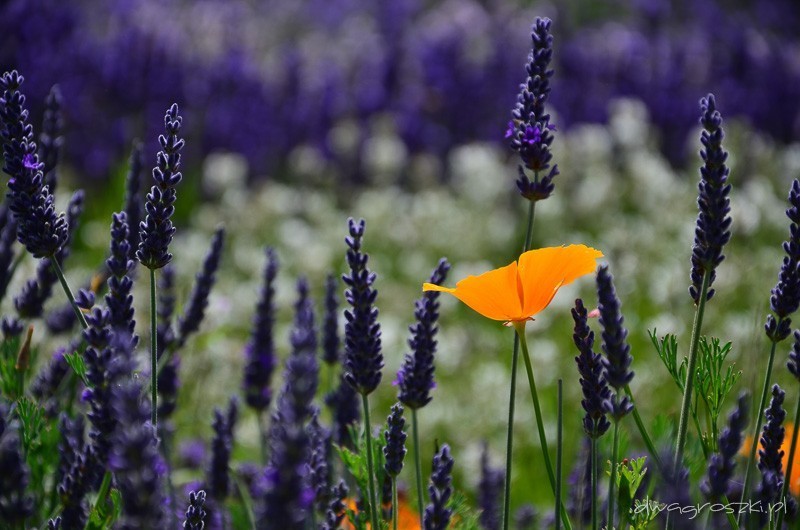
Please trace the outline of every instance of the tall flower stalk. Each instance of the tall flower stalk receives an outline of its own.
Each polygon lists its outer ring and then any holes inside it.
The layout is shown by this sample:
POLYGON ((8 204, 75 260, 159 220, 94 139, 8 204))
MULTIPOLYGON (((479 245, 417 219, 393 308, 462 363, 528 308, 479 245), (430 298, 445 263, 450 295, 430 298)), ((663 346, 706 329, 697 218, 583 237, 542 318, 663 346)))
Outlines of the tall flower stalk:
POLYGON ((384 468, 387 476, 391 477, 392 497, 392 530, 397 530, 398 526, 398 511, 399 507, 397 489, 397 477, 400 473, 403 466, 403 462, 406 452, 405 443, 407 435, 404 430, 405 422, 403 415, 404 410, 401 404, 396 404, 391 408, 391 413, 387 419, 387 429, 385 433, 386 444, 383 449, 385 462, 384 468))
POLYGON ((724 258, 722 248, 730 239, 729 193, 731 187, 728 181, 729 170, 725 163, 728 155, 721 145, 724 135, 721 115, 717 109, 714 96, 710 94, 700 100, 701 113, 700 122, 703 128, 701 135, 702 148, 700 154, 704 164, 700 170, 701 177, 699 185, 698 204, 699 209, 692 252, 691 284, 689 291, 696 307, 689 352, 689 357, 680 414, 673 464, 674 469, 680 469, 687 436, 689 409, 693 391, 699 344, 706 302, 713 296, 714 291, 711 287, 716 276, 715 271, 724 258))
POLYGON ((176 197, 176 187, 183 178, 180 170, 181 150, 186 142, 178 136, 183 119, 178 113, 178 104, 173 104, 168 110, 165 116, 165 134, 158 137, 161 149, 157 156, 157 163, 152 173, 155 183, 152 187, 145 204, 146 218, 140 224, 140 240, 136 256, 140 263, 150 270, 151 357, 150 361, 151 377, 151 419, 153 426, 157 427, 157 402, 158 398, 157 385, 158 366, 156 278, 155 271, 170 263, 172 256, 168 249, 175 231, 171 218, 174 212, 174 204, 176 197))
POLYGON ((343 276, 343 280, 347 287, 345 297, 351 309, 346 310, 344 378, 362 397, 367 455, 369 500, 372 528, 378 528, 378 513, 379 507, 376 497, 373 450, 368 396, 376 389, 382 377, 381 370, 384 364, 381 349, 381 335, 380 326, 377 321, 378 311, 374 304, 378 293, 372 286, 377 276, 367 268, 368 255, 362 252, 362 240, 365 229, 365 222, 362 218, 357 224, 352 218, 348 220, 349 234, 345 241, 348 247, 346 257, 351 272, 343 276))

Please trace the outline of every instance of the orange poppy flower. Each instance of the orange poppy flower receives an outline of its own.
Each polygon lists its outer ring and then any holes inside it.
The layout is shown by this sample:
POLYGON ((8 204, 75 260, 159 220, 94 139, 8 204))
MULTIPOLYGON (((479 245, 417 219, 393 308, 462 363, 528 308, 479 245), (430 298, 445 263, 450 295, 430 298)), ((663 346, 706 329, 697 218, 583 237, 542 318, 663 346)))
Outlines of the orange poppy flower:
POLYGON ((506 266, 475 276, 470 276, 458 282, 455 288, 448 288, 428 283, 423 284, 423 291, 437 291, 450 293, 481 315, 494 320, 512 322, 525 322, 549 305, 559 288, 570 283, 579 277, 593 272, 596 267, 596 260, 604 255, 600 251, 583 245, 568 245, 570 246, 551 247, 528 251, 522 254, 518 260, 506 266))
MULTIPOLYGON (((796 447, 796 451, 793 463, 789 489, 790 493, 796 497, 800 497, 800 447, 796 447)), ((782 468, 785 474, 788 464, 789 454, 791 442, 794 430, 793 424, 789 422, 784 423, 785 431, 784 439, 781 448, 783 452, 782 463, 782 468)), ((745 439, 739 454, 747 458, 752 447, 752 436, 748 435, 745 439)), ((800 437, 797 441, 800 442, 800 437)))
MULTIPOLYGON (((398 530, 420 530, 419 513, 410 504, 404 492, 398 492, 398 530)), ((356 500, 352 498, 345 499, 346 506, 352 511, 357 512, 356 500)), ((355 527, 348 518, 343 523, 343 528, 347 530, 353 530, 355 527)), ((391 508, 391 504, 382 506, 383 510, 387 510, 391 508)), ((367 522, 367 529, 372 526, 367 522)))

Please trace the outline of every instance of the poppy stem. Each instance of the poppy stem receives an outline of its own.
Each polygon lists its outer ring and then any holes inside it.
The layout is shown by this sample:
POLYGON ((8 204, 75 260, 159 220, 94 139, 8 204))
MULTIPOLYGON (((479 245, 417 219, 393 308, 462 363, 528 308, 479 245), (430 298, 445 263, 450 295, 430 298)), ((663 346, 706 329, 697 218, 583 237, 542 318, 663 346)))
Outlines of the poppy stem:
MULTIPOLYGON (((783 501, 786 497, 790 490, 792 472, 795 455, 796 444, 798 439, 798 424, 800 424, 800 395, 799 393, 796 408, 794 423, 792 430, 791 444, 789 450, 788 460, 784 474, 784 479, 781 494, 779 499, 783 501)), ((781 529, 785 510, 781 509, 778 511, 776 524, 775 528, 781 529)))
POLYGON ((696 369, 698 348, 704 313, 710 281, 710 273, 707 269, 703 276, 699 298, 695 315, 690 346, 687 372, 682 401, 673 466, 674 471, 679 469, 683 458, 683 453, 687 436, 689 411, 693 390, 694 378, 696 369))
POLYGON ((362 401, 364 416, 365 434, 367 454, 368 482, 370 509, 372 528, 380 528, 378 524, 378 514, 379 506, 376 500, 376 493, 374 473, 374 466, 372 440, 368 394, 362 394, 362 401))
MULTIPOLYGON (((536 388, 530 357, 525 336, 525 327, 526 321, 514 321, 512 322, 518 337, 524 359, 532 399, 534 407, 539 438, 546 470, 549 478, 552 491, 556 494, 556 482, 552 464, 550 459, 548 447, 542 419, 541 409, 536 388)), ((564 503, 560 503, 561 515, 565 530, 571 530, 572 528, 568 515, 563 504, 564 503)))
MULTIPOLYGON (((766 402, 770 383, 777 342, 773 340, 772 342, 763 384, 762 393, 759 404, 755 411, 755 417, 756 421, 752 436, 753 443, 752 443, 745 471, 741 501, 743 501, 748 498, 750 481, 749 479, 752 468, 756 460, 756 454, 759 444, 758 440, 760 431, 762 426, 762 417, 766 402)), ((737 522, 741 523, 741 513, 738 513, 737 522)))
POLYGON ((422 480, 421 461, 417 415, 417 410, 415 409, 411 409, 412 422, 412 432, 414 448, 415 472, 416 477, 417 495, 418 506, 420 521, 420 528, 423 528, 423 520, 424 506, 422 480))

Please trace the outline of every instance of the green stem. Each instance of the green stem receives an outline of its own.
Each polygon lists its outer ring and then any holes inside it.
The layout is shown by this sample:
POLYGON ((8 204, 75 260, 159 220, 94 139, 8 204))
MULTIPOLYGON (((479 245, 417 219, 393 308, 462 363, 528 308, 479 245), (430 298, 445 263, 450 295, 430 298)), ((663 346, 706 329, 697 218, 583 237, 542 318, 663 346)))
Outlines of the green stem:
POLYGON ((367 451, 368 481, 370 509, 372 528, 378 529, 378 514, 379 506, 377 503, 375 484, 371 426, 370 421, 369 402, 367 394, 362 394, 362 401, 365 424, 365 432, 367 451))
POLYGON ((512 356, 511 379, 510 385, 507 429, 506 462, 504 492, 503 525, 503 530, 508 530, 509 526, 510 512, 510 495, 513 443, 513 426, 515 406, 517 371, 519 352, 519 338, 515 333, 514 340, 514 344, 512 356))
POLYGON ((420 528, 423 528, 423 521, 424 507, 421 464, 420 446, 419 439, 417 413, 417 409, 412 409, 411 413, 412 417, 412 430, 414 449, 415 469, 417 492, 417 497, 420 522, 420 528))
POLYGON ((392 477, 392 508, 391 506, 392 514, 392 530, 398 530, 398 497, 396 477, 392 477))
POLYGON ((111 487, 112 475, 110 471, 106 471, 103 477, 98 493, 93 510, 93 512, 98 512, 101 506, 106 500, 111 487))
POLYGON ((687 434, 689 409, 692 396, 695 372, 696 369, 698 348, 706 301, 710 280, 710 274, 707 270, 703 276, 692 333, 686 379, 682 401, 677 438, 675 453, 673 463, 674 469, 679 469, 683 456, 687 434))
MULTIPOLYGON (((800 394, 798 394, 798 398, 793 426, 793 430, 787 465, 786 467, 784 480, 780 497, 779 496, 780 501, 785 499, 790 490, 791 478, 795 453, 796 445, 798 438, 798 425, 800 425, 800 394)), ((785 510, 782 509, 778 511, 776 526, 778 529, 782 528, 783 517, 785 510)))
POLYGON ((528 212, 527 225, 524 248, 523 247, 523 252, 530 250, 532 242, 532 231, 534 219, 536 201, 529 201, 529 208, 528 212))
POLYGON ((151 345, 151 400, 152 404, 151 419, 154 429, 157 425, 157 403, 158 397, 157 386, 158 370, 157 347, 157 309, 155 269, 150 269, 150 303, 151 345))
POLYGON ((57 276, 75 314, 83 329, 88 329, 88 324, 81 310, 76 303, 74 296, 67 282, 62 270, 55 257, 50 257, 49 261, 53 270, 57 276))
POLYGON ((663 476, 665 469, 652 440, 648 434, 642 419, 636 406, 634 398, 631 390, 630 385, 626 385, 624 389, 633 407, 632 414, 637 427, 649 453, 651 458, 663 476))
MULTIPOLYGON (((748 498, 749 490, 749 479, 751 471, 756 459, 756 455, 759 444, 759 434, 762 424, 762 417, 767 398, 777 343, 778 342, 772 341, 767 368, 764 379, 762 391, 758 407, 755 412, 756 424, 751 436, 752 442, 748 460, 745 470, 742 495, 739 502, 744 502, 748 498)), ((737 522, 741 525, 741 509, 737 517, 737 522)))
POLYGON ((557 389, 557 437, 556 460, 556 466, 555 517, 555 530, 561 530, 561 501, 562 479, 562 451, 563 407, 563 396, 562 392, 563 380, 558 378, 557 389))
POLYGON ((614 433, 612 449, 611 470, 609 479, 608 494, 608 503, 607 522, 609 528, 614 528, 615 507, 616 493, 616 471, 618 459, 619 439, 619 420, 614 418, 614 433))
POLYGON ((589 461, 592 467, 591 471, 592 489, 592 530, 597 530, 597 438, 592 437, 592 443, 590 457, 589 461))
MULTIPOLYGON (((525 365, 536 418, 537 428, 539 436, 541 448, 546 469, 552 490, 555 495, 556 487, 556 482, 552 464, 550 459, 548 447, 542 419, 541 409, 536 388, 530 357, 525 336, 525 321, 514 321, 513 324, 518 336, 525 365)), ((563 504, 561 506, 561 514, 564 524, 566 530, 571 530, 572 527, 567 513, 563 504)))
POLYGON ((247 487, 243 482, 240 476, 234 472, 233 476, 244 507, 249 525, 251 530, 256 530, 255 512, 253 508, 253 501, 250 495, 250 493, 247 487))

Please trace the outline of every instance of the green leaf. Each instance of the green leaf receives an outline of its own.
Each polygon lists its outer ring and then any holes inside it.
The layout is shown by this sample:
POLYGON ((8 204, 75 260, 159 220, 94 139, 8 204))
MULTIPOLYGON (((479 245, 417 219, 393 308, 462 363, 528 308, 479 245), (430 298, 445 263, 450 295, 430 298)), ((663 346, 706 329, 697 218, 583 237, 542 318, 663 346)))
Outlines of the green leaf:
POLYGON ((651 331, 647 331, 659 357, 681 392, 683 391, 687 367, 688 360, 684 357, 680 365, 678 365, 678 348, 676 336, 672 334, 668 334, 659 340, 657 336, 657 328, 651 331))
POLYGON ((77 352, 72 352, 64 355, 64 359, 76 375, 83 381, 84 385, 88 388, 92 386, 87 379, 86 374, 86 366, 82 355, 77 352))
POLYGON ((92 510, 84 530, 105 530, 113 528, 114 522, 120 517, 122 504, 121 493, 116 489, 111 489, 108 494, 105 502, 96 503, 96 505, 92 510))
POLYGON ((17 401, 16 411, 21 423, 21 430, 23 446, 27 454, 40 445, 40 435, 45 423, 44 420, 44 410, 33 401, 24 397, 17 401))
MULTIPOLYGON (((365 499, 369 498, 368 491, 368 471, 366 447, 366 436, 361 436, 356 453, 345 447, 335 445, 335 447, 346 469, 354 478, 361 493, 361 497, 365 499)), ((385 477, 383 448, 385 445, 385 439, 382 429, 378 437, 372 437, 372 448, 374 460, 374 469, 376 481, 376 494, 380 495, 380 487, 385 477)), ((359 517, 365 514, 369 520, 369 512, 365 508, 364 513, 359 513, 359 517)), ((380 497, 378 501, 380 504, 380 497)))
POLYGON ((16 368, 16 359, 20 348, 21 338, 17 336, 4 339, 0 345, 0 391, 11 401, 18 399, 23 393, 22 381, 16 368))

